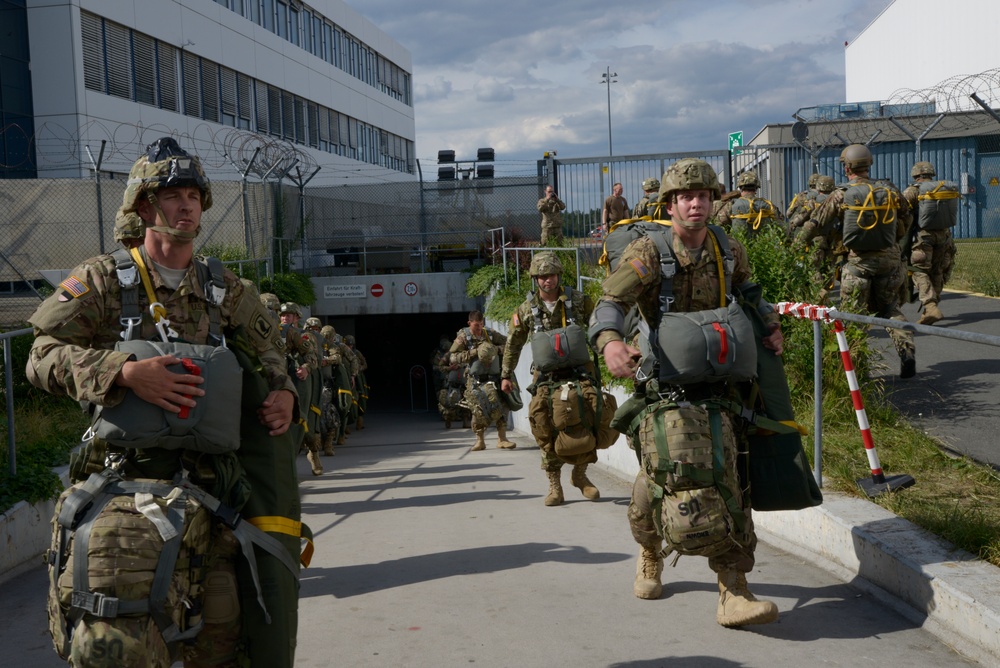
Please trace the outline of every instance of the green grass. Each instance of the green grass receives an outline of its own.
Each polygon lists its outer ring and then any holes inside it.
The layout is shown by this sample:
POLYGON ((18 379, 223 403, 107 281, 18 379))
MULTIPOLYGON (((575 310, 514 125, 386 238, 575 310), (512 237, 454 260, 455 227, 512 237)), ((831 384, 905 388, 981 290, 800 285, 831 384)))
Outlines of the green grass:
POLYGON ((945 287, 993 296, 1000 296, 1000 270, 996 258, 1000 256, 1000 239, 964 239, 955 241, 956 249, 956 256, 952 275, 945 287))

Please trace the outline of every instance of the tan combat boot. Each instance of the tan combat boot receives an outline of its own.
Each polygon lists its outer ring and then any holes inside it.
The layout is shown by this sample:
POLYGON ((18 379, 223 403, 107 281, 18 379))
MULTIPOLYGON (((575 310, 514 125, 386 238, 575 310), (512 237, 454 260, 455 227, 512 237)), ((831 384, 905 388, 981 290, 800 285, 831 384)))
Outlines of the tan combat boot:
POLYGON ((516 448, 516 443, 515 443, 506 439, 506 425, 502 422, 497 425, 498 439, 496 448, 505 449, 512 449, 516 448))
POLYGON ((662 592, 661 576, 663 567, 663 559, 660 553, 660 545, 656 545, 641 545, 641 551, 638 557, 636 569, 636 574, 633 591, 636 597, 643 599, 658 599, 662 592))
POLYGON ((319 440, 319 436, 314 434, 307 434, 305 438, 305 442, 308 449, 307 459, 311 466, 312 473, 317 476, 323 474, 323 468, 319 453, 320 445, 319 440))
POLYGON ((918 324, 927 325, 932 325, 942 319, 943 319, 943 315, 936 303, 931 302, 923 305, 923 313, 918 322, 918 324))
POLYGON ((778 617, 778 608, 772 601, 758 601, 748 589, 745 573, 733 570, 719 572, 718 577, 720 596, 717 614, 717 622, 724 627, 738 627, 746 625, 773 623, 778 617))
POLYGON ((590 500, 596 500, 600 498, 600 492, 586 476, 587 464, 578 464, 573 467, 571 478, 572 485, 580 489, 585 497, 590 500))
POLYGON ((332 456, 335 454, 333 448, 335 436, 335 432, 326 432, 322 437, 322 445, 323 455, 332 456))
POLYGON ((475 444, 471 447, 470 451, 480 451, 485 449, 485 429, 480 429, 475 431, 476 440, 475 444))
POLYGON ((364 429, 364 421, 362 416, 357 417, 356 425, 356 429, 359 431, 364 429))
POLYGON ((546 471, 549 482, 549 492, 544 501, 544 505, 549 506, 556 506, 562 504, 564 500, 563 491, 561 486, 560 471, 546 471))

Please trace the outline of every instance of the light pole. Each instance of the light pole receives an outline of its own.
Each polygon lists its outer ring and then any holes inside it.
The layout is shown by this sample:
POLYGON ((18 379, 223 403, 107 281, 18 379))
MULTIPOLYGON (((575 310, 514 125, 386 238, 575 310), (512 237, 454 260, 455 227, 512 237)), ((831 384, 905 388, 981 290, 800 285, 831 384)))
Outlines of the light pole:
POLYGON ((608 121, 609 158, 609 178, 613 184, 613 172, 611 164, 611 157, 613 156, 612 145, 611 103, 610 89, 610 85, 617 82, 617 73, 611 73, 609 65, 603 75, 601 83, 607 86, 608 121))

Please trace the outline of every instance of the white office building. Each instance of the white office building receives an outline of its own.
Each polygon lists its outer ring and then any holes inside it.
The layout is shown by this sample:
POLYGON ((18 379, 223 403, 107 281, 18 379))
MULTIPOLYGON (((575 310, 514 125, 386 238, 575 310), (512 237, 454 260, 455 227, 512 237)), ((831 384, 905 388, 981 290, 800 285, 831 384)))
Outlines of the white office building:
MULTIPOLYGON (((15 19, 19 4, 26 13, 27 40, 17 43, 29 53, 11 62, 24 65, 31 85, 11 76, 16 94, 30 94, 32 127, 26 131, 27 147, 7 130, 0 151, 0 163, 16 164, 17 151, 31 151, 36 177, 78 177, 90 174, 102 141, 111 148, 101 161, 101 172, 126 171, 144 144, 166 134, 179 136, 181 145, 200 153, 232 154, 253 133, 303 152, 313 168, 318 167, 315 186, 350 170, 355 179, 404 180, 415 178, 414 123, 411 53, 342 0, 163 0, 0 0, 6 15, 15 19)), ((24 104, 7 104, 0 110, 24 117, 24 104)))

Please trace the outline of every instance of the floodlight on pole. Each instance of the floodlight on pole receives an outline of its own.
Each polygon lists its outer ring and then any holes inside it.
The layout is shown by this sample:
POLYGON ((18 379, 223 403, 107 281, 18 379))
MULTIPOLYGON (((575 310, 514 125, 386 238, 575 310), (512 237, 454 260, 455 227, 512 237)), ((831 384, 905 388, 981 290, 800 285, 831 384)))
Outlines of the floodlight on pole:
POLYGON ((607 86, 608 123, 609 157, 609 177, 613 182, 613 174, 611 164, 611 158, 613 157, 612 142, 611 100, 610 91, 610 85, 617 82, 617 73, 612 73, 609 65, 603 75, 601 83, 607 86))

